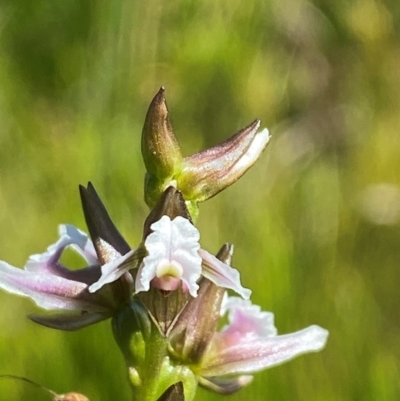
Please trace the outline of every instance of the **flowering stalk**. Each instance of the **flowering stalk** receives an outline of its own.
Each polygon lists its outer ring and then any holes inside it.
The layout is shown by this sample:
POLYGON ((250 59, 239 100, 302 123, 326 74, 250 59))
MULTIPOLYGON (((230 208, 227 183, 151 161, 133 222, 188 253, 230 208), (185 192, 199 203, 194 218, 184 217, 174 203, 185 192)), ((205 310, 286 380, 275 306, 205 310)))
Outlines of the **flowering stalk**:
POLYGON ((188 366, 176 364, 169 355, 167 339, 162 334, 154 322, 150 320, 148 312, 138 299, 134 301, 114 317, 112 323, 114 336, 124 356, 127 365, 129 381, 132 388, 132 401, 154 401, 159 399, 167 389, 180 381, 185 389, 185 401, 193 400, 197 386, 197 378, 188 366))
POLYGON ((80 188, 83 211, 90 235, 70 225, 61 225, 59 231, 60 239, 43 253, 31 256, 22 270, 0 260, 0 288, 15 294, 30 297, 40 307, 58 312, 52 315, 31 315, 31 320, 48 327, 64 330, 75 330, 111 317, 113 335, 125 359, 133 401, 192 401, 198 386, 223 394, 231 394, 251 382, 254 373, 284 362, 304 353, 319 351, 326 343, 329 332, 315 325, 294 333, 278 336, 271 314, 250 302, 251 291, 242 285, 239 271, 230 265, 234 247, 226 243, 215 256, 200 247, 200 232, 194 225, 198 212, 198 203, 207 200, 233 183, 253 165, 269 141, 267 129, 258 132, 260 124, 258 119, 221 144, 187 157, 183 157, 169 122, 163 87, 149 106, 142 134, 142 153, 147 172, 145 180, 145 199, 151 210, 144 223, 142 241, 132 250, 115 226, 92 184, 80 188), (86 262, 88 267, 72 271, 59 261, 66 248, 73 248, 86 262), (228 324, 220 329, 220 321, 227 314, 228 324))

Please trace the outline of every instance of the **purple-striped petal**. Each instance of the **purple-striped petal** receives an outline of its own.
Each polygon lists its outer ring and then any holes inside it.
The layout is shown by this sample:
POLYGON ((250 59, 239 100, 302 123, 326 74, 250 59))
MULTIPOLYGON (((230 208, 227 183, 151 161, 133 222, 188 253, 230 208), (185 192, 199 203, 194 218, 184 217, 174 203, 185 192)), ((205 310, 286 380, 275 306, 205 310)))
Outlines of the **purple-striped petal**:
POLYGON ((177 186, 182 192, 186 199, 192 199, 200 202, 212 197, 239 179, 256 161, 269 142, 270 136, 267 129, 257 132, 260 125, 260 120, 255 120, 254 122, 223 142, 209 149, 204 150, 188 157, 184 158, 180 175, 177 186))

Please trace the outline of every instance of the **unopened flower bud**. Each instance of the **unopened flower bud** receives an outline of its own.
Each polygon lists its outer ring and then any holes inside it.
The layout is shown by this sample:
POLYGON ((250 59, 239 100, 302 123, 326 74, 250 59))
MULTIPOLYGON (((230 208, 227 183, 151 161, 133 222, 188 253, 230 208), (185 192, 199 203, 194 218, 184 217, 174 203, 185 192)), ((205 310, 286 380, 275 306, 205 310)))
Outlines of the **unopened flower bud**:
POLYGON ((259 132, 260 120, 255 120, 254 122, 220 144, 185 158, 183 162, 181 174, 178 179, 179 187, 186 199, 192 199, 198 202, 204 201, 214 196, 221 191, 235 182, 253 165, 260 155, 269 141, 270 136, 267 128, 259 132))
POLYGON ((173 186, 182 192, 188 209, 194 221, 199 213, 197 203, 209 199, 239 179, 256 161, 266 146, 270 137, 267 129, 258 132, 261 121, 257 120, 220 144, 183 159, 177 142, 168 119, 168 112, 164 95, 164 88, 161 88, 154 98, 149 108, 144 125, 142 139, 142 153, 147 171, 145 178, 145 200, 149 207, 153 207, 167 187, 173 186))
POLYGON ((142 153, 144 162, 148 173, 154 176, 159 180, 163 180, 173 176, 179 169, 182 158, 178 144, 169 121, 167 107, 164 94, 164 89, 162 86, 153 99, 149 107, 144 124, 142 135, 142 153))
POLYGON ((170 186, 162 193, 159 199, 147 218, 144 225, 144 229, 143 238, 145 239, 151 232, 150 226, 162 218, 162 216, 168 216, 172 220, 179 216, 191 221, 191 217, 181 192, 174 187, 170 186))

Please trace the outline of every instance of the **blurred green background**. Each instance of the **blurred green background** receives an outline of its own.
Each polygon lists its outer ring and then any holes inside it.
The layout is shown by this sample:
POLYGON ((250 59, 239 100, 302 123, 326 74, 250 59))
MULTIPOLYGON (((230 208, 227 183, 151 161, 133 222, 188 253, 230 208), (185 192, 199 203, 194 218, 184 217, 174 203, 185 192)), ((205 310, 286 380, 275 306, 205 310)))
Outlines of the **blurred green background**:
MULTIPOLYGON (((85 229, 77 185, 92 180, 118 227, 133 247, 139 242, 147 209, 143 201, 143 169, 140 152, 141 127, 150 101, 160 86, 165 84, 171 119, 185 155, 218 143, 259 116, 274 138, 258 163, 236 184, 201 206, 199 223, 203 247, 215 253, 226 240, 236 245, 233 265, 240 269, 244 285, 252 289, 254 302, 275 313, 279 333, 289 333, 317 323, 331 332, 326 349, 256 375, 254 383, 229 399, 234 400, 299 400, 303 401, 400 400, 399 294, 400 270, 400 45, 399 41, 400 7, 396 1, 212 0, 128 1, 2 0, 0 10, 0 258, 22 268, 29 255, 42 252, 57 239, 57 224, 69 222, 85 229)), ((28 377, 60 393, 74 390, 84 393, 92 400, 129 400, 123 361, 112 339, 108 321, 74 333, 59 332, 34 325, 24 316, 38 310, 31 301, 1 292, 0 297, 0 372, 28 377)), ((47 395, 23 383, 0 379, 0 400, 46 400, 47 395)), ((200 390, 196 400, 218 400, 224 397, 200 390)))

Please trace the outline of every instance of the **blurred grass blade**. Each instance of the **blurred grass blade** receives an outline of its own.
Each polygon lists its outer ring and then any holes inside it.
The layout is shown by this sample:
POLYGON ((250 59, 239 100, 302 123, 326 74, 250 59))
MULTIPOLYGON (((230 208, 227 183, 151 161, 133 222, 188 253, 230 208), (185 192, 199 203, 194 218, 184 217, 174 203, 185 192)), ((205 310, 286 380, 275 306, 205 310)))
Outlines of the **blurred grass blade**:
POLYGON ((78 393, 72 392, 65 394, 58 394, 51 390, 45 387, 40 384, 29 379, 21 376, 10 375, 4 374, 6 375, 0 375, 0 378, 6 378, 10 379, 24 382, 32 385, 41 389, 48 393, 52 396, 53 401, 90 401, 87 397, 83 395, 78 393))

